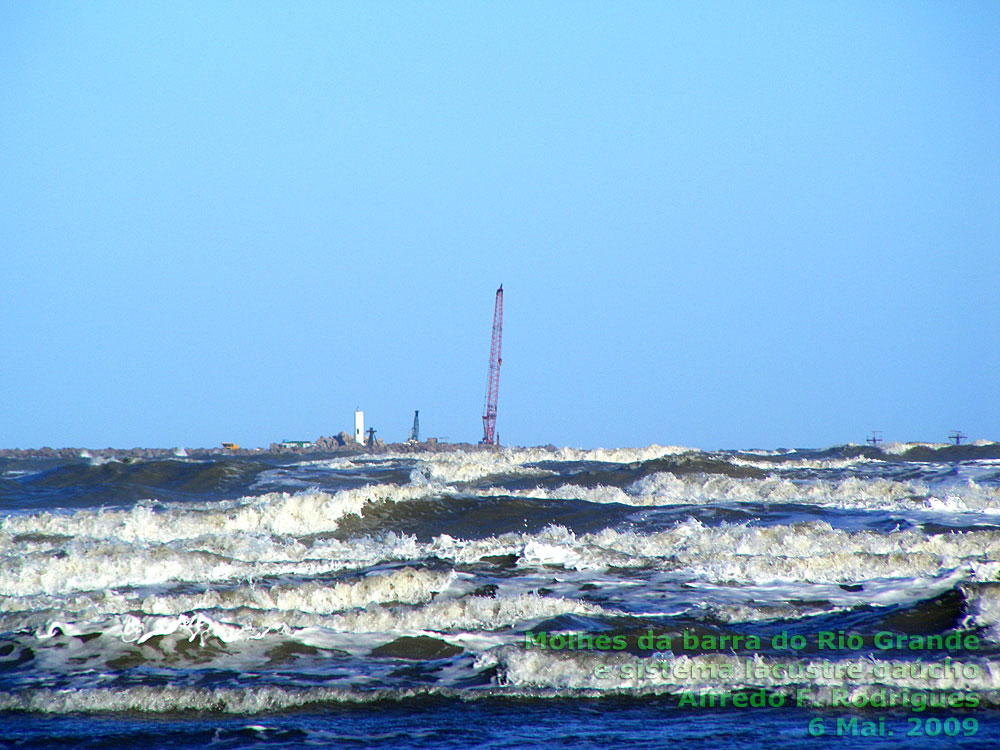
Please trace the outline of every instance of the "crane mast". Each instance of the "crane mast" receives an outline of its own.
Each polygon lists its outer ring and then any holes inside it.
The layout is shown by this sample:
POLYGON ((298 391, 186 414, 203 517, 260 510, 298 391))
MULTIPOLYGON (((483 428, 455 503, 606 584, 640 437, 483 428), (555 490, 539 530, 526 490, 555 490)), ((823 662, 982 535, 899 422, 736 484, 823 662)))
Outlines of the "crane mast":
POLYGON ((481 443, 486 444, 498 444, 498 437, 496 433, 496 424, 498 395, 499 373, 501 362, 501 346, 503 303, 503 288, 501 284, 496 293, 495 307, 493 323, 488 380, 484 407, 483 422, 484 434, 481 443))

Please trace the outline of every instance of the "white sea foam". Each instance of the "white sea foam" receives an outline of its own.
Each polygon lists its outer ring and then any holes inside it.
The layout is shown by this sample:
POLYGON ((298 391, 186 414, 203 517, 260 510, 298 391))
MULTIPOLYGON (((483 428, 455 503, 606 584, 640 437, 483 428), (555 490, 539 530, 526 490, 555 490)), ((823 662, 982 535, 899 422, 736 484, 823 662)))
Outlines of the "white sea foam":
POLYGON ((443 484, 477 481, 489 476, 507 475, 528 476, 540 476, 553 475, 555 472, 527 466, 523 456, 516 456, 511 452, 504 451, 499 453, 476 453, 466 454, 462 452, 439 454, 448 458, 428 461, 421 460, 411 473, 411 481, 416 483, 431 482, 443 484))
POLYGON ((156 510, 148 504, 139 504, 128 510, 84 510, 69 514, 46 512, 31 515, 9 516, 0 521, 0 554, 13 536, 27 534, 58 535, 77 538, 114 539, 134 544, 163 543, 206 536, 220 537, 244 534, 292 536, 304 536, 335 531, 341 518, 349 514, 360 515, 366 505, 381 501, 397 502, 424 498, 435 494, 432 488, 383 484, 334 492, 310 491, 295 493, 273 493, 214 503, 175 505, 156 510))
POLYGON ((905 510, 909 509, 932 508, 930 498, 935 494, 944 494, 952 503, 952 509, 967 511, 981 511, 1000 508, 1000 488, 980 485, 972 481, 957 486, 935 489, 922 482, 904 482, 887 479, 867 479, 852 477, 832 482, 804 482, 778 478, 735 478, 717 475, 705 477, 677 476, 667 472, 658 472, 642 478, 628 487, 626 491, 637 498, 636 504, 660 504, 722 501, 780 503, 798 502, 825 507, 905 510))
MULTIPOLYGON (((658 522, 671 514, 636 510, 626 524, 585 534, 555 523, 538 531, 499 533, 484 524, 465 538, 435 530, 429 518, 418 534, 350 535, 344 519, 385 511, 409 528, 414 515, 384 504, 440 500, 494 497, 499 491, 474 484, 488 477, 550 477, 557 461, 636 462, 690 451, 652 446, 618 451, 521 449, 367 457, 295 464, 270 479, 311 482, 325 470, 374 473, 414 466, 409 485, 381 484, 341 491, 274 492, 220 502, 160 503, 151 500, 127 509, 21 513, 0 519, 0 619, 7 636, 6 664, 31 656, 30 671, 17 666, 0 697, 0 709, 43 711, 215 711, 249 714, 298 706, 389 698, 416 694, 557 696, 714 691, 757 686, 790 692, 795 678, 705 679, 625 675, 620 668, 639 661, 629 654, 528 652, 519 631, 557 618, 585 629, 590 618, 612 623, 625 616, 686 616, 736 623, 805 617, 867 606, 908 605, 959 587, 968 601, 966 623, 990 643, 1000 644, 1000 531, 989 527, 1000 513, 1000 496, 989 463, 963 462, 958 476, 939 467, 924 482, 883 479, 789 480, 780 478, 781 468, 836 469, 865 464, 865 460, 798 460, 776 467, 743 455, 737 462, 774 470, 778 476, 755 478, 657 472, 623 487, 565 485, 499 494, 643 506, 690 504, 786 503, 870 511, 874 520, 901 517, 916 522, 960 517, 965 530, 933 535, 917 527, 892 531, 844 530, 822 521, 777 525, 707 525, 691 518, 664 529, 658 522), (391 650, 371 652, 404 636, 426 636, 465 650, 437 661, 422 690, 367 690, 370 686, 409 684, 391 650), (103 688, 136 663, 178 670, 172 684, 103 688), (194 664, 249 677, 216 689, 198 687, 194 664), (267 684, 277 665, 290 665, 279 686, 267 684), (324 673, 322 689, 294 675, 324 673), (453 686, 489 682, 495 668, 497 677, 486 689, 457 689, 453 686), (67 679, 73 690, 51 690, 53 676, 67 679), (598 667, 610 667, 612 676, 597 677, 598 667)), ((902 671, 913 662, 877 655, 856 661, 866 672, 860 681, 808 679, 821 705, 835 688, 1000 691, 1000 663, 979 657, 977 676, 940 683, 902 671)), ((673 665, 720 666, 732 654, 664 655, 673 665)), ((808 657, 758 658, 793 668, 809 664, 808 657)))
POLYGON ((553 450, 541 449, 504 448, 497 452, 488 451, 467 453, 460 451, 420 456, 420 464, 415 471, 423 475, 429 480, 448 483, 475 481, 488 476, 504 475, 533 476, 551 475, 555 472, 529 465, 544 462, 590 461, 597 462, 630 463, 650 460, 667 456, 696 452, 692 449, 678 446, 666 446, 653 445, 643 448, 601 449, 588 450, 567 448, 553 450))
POLYGON ((492 630, 567 614, 600 615, 619 614, 618 610, 610 610, 586 602, 554 597, 543 597, 531 594, 510 597, 484 597, 476 596, 440 601, 436 600, 425 605, 412 608, 394 608, 374 607, 331 617, 324 623, 329 629, 353 632, 378 632, 415 631, 492 630))
POLYGON ((1000 531, 979 530, 943 535, 929 535, 913 530, 884 533, 838 530, 823 522, 800 523, 793 526, 762 527, 741 525, 709 527, 691 519, 666 531, 646 535, 611 529, 579 536, 562 526, 551 526, 536 534, 509 534, 478 540, 456 540, 444 535, 435 539, 430 548, 435 556, 464 563, 474 562, 486 556, 517 554, 521 566, 547 565, 579 570, 602 570, 612 567, 662 566, 695 580, 752 583, 788 581, 837 583, 937 575, 962 568, 970 580, 989 580, 997 573, 1000 556, 1000 531))
POLYGON ((776 477, 762 478, 736 478, 719 475, 712 475, 701 477, 677 476, 668 472, 658 472, 642 478, 628 487, 628 493, 640 498, 649 498, 648 502, 680 503, 728 501, 745 502, 807 502, 812 504, 849 507, 893 504, 897 506, 921 493, 921 489, 908 484, 884 479, 872 480, 849 478, 835 482, 797 482, 776 477))
MULTIPOLYGON (((74 594, 185 581, 208 583, 258 579, 276 575, 310 576, 389 561, 435 557, 466 565, 490 556, 514 555, 522 568, 553 566, 570 570, 658 567, 682 572, 696 580, 764 583, 777 581, 846 582, 926 576, 965 567, 970 580, 993 580, 1000 570, 1000 532, 986 528, 931 536, 915 529, 890 532, 846 531, 818 522, 763 527, 743 525, 706 526, 693 519, 664 531, 646 534, 610 529, 581 536, 558 524, 532 534, 514 533, 469 540, 440 535, 427 544, 398 534, 348 539, 319 538, 307 545, 295 537, 244 533, 182 537, 175 531, 167 541, 158 543, 86 536, 68 541, 38 541, 28 547, 8 536, 1 547, 6 558, 0 570, 0 596, 13 597, 74 594)), ((6 519, 22 533, 51 531, 53 519, 63 521, 60 530, 93 533, 95 524, 104 529, 96 515, 85 518, 42 516, 33 528, 29 518, 6 519)), ((350 602, 346 588, 335 594, 318 587, 313 609, 320 610, 320 600, 350 602)), ((149 528, 131 513, 125 514, 138 532, 149 528)), ((139 537, 167 536, 156 523, 153 532, 139 537)), ((11 598, 0 600, 0 609, 11 607, 11 598)), ((301 530, 302 519, 286 522, 301 530)), ((121 527, 121 519, 108 527, 121 527)))
POLYGON ((567 484, 552 488, 537 487, 530 490, 517 490, 508 492, 515 497, 563 500, 580 500, 596 503, 619 503, 629 505, 653 505, 660 504, 651 498, 649 502, 630 494, 619 488, 601 485, 594 487, 567 484))
POLYGON ((580 651, 563 653, 505 645, 496 655, 506 684, 522 688, 587 689, 643 693, 725 691, 759 687, 771 689, 808 685, 819 705, 830 700, 832 688, 859 690, 882 687, 899 690, 992 692, 1000 689, 1000 662, 973 658, 957 658, 949 662, 949 668, 926 672, 928 665, 884 657, 814 659, 763 656, 745 657, 722 653, 691 656, 662 652, 647 660, 625 653, 580 651), (852 668, 852 677, 845 676, 848 667, 852 668))
POLYGON ((43 689, 23 690, 16 693, 0 693, 0 710, 55 714, 109 712, 171 713, 181 711, 193 711, 249 715, 323 703, 365 703, 424 694, 432 691, 416 689, 362 691, 343 688, 290 689, 278 686, 259 685, 254 687, 202 688, 163 686, 149 686, 118 688, 90 688, 71 690, 43 689))
POLYGON ((606 449, 602 448, 592 449, 584 449, 562 448, 555 451, 556 459, 562 461, 587 461, 621 463, 628 463, 643 462, 660 458, 690 453, 702 453, 698 449, 682 446, 664 446, 656 444, 643 447, 606 449))
POLYGON ((969 603, 967 621, 963 624, 967 627, 976 627, 984 629, 984 639, 1000 646, 1000 583, 996 582, 998 575, 989 582, 962 587, 969 603))
MULTIPOLYGON (((513 555, 522 574, 535 570, 602 572, 613 568, 667 571, 679 579, 725 584, 803 586, 887 580, 909 593, 906 582, 937 579, 961 569, 961 581, 991 581, 1000 575, 998 532, 987 529, 929 536, 917 530, 886 532, 848 532, 820 523, 765 527, 740 525, 709 527, 692 520, 653 534, 610 529, 581 536, 557 524, 533 534, 511 533, 476 539, 457 539, 442 533, 426 544, 407 534, 339 539, 332 536, 347 515, 362 515, 374 503, 418 500, 441 495, 446 485, 420 484, 405 486, 386 484, 333 492, 272 493, 223 502, 157 506, 146 503, 128 509, 11 515, 0 521, 0 612, 41 612, 62 608, 87 618, 130 611, 173 616, 194 612, 217 613, 240 610, 241 620, 260 628, 282 623, 308 627, 366 604, 426 604, 452 587, 450 596, 469 592, 463 578, 422 571, 397 572, 354 581, 262 587, 241 584, 270 576, 308 577, 390 561, 435 558, 471 565, 491 556, 513 555), (205 591, 170 592, 168 588, 184 581, 203 584, 205 591)), ((895 513, 979 513, 986 517, 1000 512, 1000 488, 972 483, 932 489, 918 482, 850 478, 835 482, 810 482, 657 472, 625 488, 564 486, 513 493, 526 497, 560 498, 639 505, 724 502, 801 502, 830 507, 891 508, 895 513)), ((474 452, 472 476, 553 454, 543 450, 512 450, 498 454, 474 452)), ((728 618, 753 617, 749 603, 719 596, 705 603, 728 618)), ((455 467, 458 477, 468 456, 444 453, 444 464, 455 467)), ((655 446, 645 450, 657 455, 684 450, 655 446)), ((862 600, 873 604, 871 584, 862 600)), ((785 598, 802 598, 789 588, 785 598)), ((486 497, 486 489, 468 493, 486 497)))
POLYGON ((880 446, 883 452, 895 455, 901 455, 913 448, 927 448, 935 450, 948 447, 949 443, 912 442, 888 442, 880 446))
MULTIPOLYGON (((898 455, 904 454, 909 450, 913 448, 927 448, 935 450, 952 447, 953 443, 913 442, 891 442, 881 445, 882 452, 898 455)), ((985 439, 978 439, 968 444, 979 447, 992 446, 997 445, 996 441, 985 439)))
MULTIPOLYGON (((420 696, 438 696, 467 701, 500 697, 539 699, 596 698, 611 694, 675 694, 683 690, 701 693, 690 685, 657 685, 650 680, 638 685, 626 684, 613 686, 605 679, 599 687, 582 688, 566 687, 549 687, 540 679, 537 686, 528 680, 524 686, 511 682, 482 689, 461 689, 433 686, 387 689, 359 689, 350 687, 294 688, 272 685, 245 687, 205 688, 173 686, 148 686, 117 688, 83 688, 70 691, 50 688, 27 689, 16 692, 0 692, 0 711, 24 711, 43 714, 127 713, 161 714, 183 712, 217 713, 246 716, 327 704, 367 704, 390 700, 398 701, 420 696)), ((843 696, 833 693, 843 687, 822 685, 812 692, 811 699, 817 707, 842 705, 843 696)), ((879 686, 863 686, 850 688, 847 698, 854 701, 856 696, 870 696, 879 686)), ((986 688, 976 692, 993 706, 1000 702, 1000 690, 986 688)), ((714 683, 704 687, 704 692, 725 692, 749 687, 743 684, 721 687, 714 683)), ((768 691, 791 696, 792 686, 774 685, 768 691)), ((925 693, 930 689, 926 684, 920 683, 912 688, 889 688, 925 693)), ((552 681, 564 676, 564 682, 573 682, 573 674, 552 673, 552 681)), ((991 673, 998 671, 997 665, 984 666, 984 672, 991 673)), ((879 667, 892 670, 889 662, 879 667)))
POLYGON ((510 490, 511 496, 546 499, 580 500, 596 503, 616 503, 636 506, 705 505, 714 503, 803 504, 822 508, 876 510, 891 510, 915 519, 926 513, 937 514, 964 523, 975 523, 976 519, 968 514, 985 514, 990 517, 1000 514, 1000 487, 979 484, 971 480, 963 484, 934 488, 922 482, 903 482, 886 479, 867 479, 851 477, 837 481, 794 481, 777 477, 761 478, 736 478, 720 475, 677 475, 667 472, 657 472, 641 479, 624 488, 599 485, 595 487, 567 484, 552 488, 539 487, 529 490, 510 490))
POLYGON ((780 462, 761 460, 754 460, 731 455, 725 459, 733 465, 748 466, 772 472, 780 472, 785 470, 808 469, 830 470, 847 468, 869 463, 877 463, 877 460, 861 456, 851 458, 829 459, 810 459, 804 458, 787 460, 780 462))
POLYGON ((116 540, 80 541, 65 545, 66 554, 53 559, 44 552, 8 557, 0 571, 0 596, 15 597, 51 594, 65 595, 136 586, 152 586, 174 582, 221 583, 259 579, 268 576, 313 576, 395 560, 418 559, 424 555, 413 537, 387 534, 374 539, 368 536, 348 543, 333 539, 322 540, 309 547, 293 539, 280 540, 254 537, 227 537, 209 540, 198 538, 179 543, 133 546, 116 540), (207 545, 226 549, 234 558, 206 549, 207 545))
POLYGON ((470 576, 453 572, 438 572, 406 568, 326 585, 316 582, 294 584, 278 584, 267 587, 255 585, 240 585, 222 588, 210 588, 198 593, 164 593, 148 594, 142 589, 124 592, 101 590, 64 596, 49 594, 29 596, 0 596, 0 612, 44 612, 56 610, 87 619, 138 612, 147 615, 179 615, 198 611, 223 613, 228 610, 244 609, 283 613, 329 614, 379 604, 415 604, 427 602, 436 596, 458 596, 471 590, 470 576))
POLYGON ((626 463, 640 462, 668 456, 701 452, 696 449, 679 446, 662 446, 654 444, 647 447, 610 449, 585 449, 563 448, 557 449, 505 447, 498 450, 467 451, 459 450, 436 453, 383 453, 376 458, 369 456, 358 456, 302 462, 301 466, 342 470, 358 466, 396 461, 415 461, 414 482, 447 483, 478 481, 490 476, 510 475, 523 476, 550 476, 552 471, 531 465, 536 463, 579 461, 626 463))
POLYGON ((452 588, 469 589, 456 586, 461 576, 454 571, 440 572, 404 568, 399 570, 365 576, 358 579, 327 585, 311 582, 292 585, 282 584, 269 587, 242 586, 232 590, 213 590, 194 595, 160 596, 146 597, 142 602, 142 611, 151 613, 177 614, 194 610, 250 608, 278 612, 294 611, 315 614, 329 614, 379 604, 403 603, 408 604, 424 603, 452 588))
MULTIPOLYGON (((344 648, 355 651, 361 645, 365 654, 374 646, 386 643, 400 636, 454 634, 459 643, 487 648, 516 639, 511 635, 498 639, 484 634, 518 625, 531 626, 539 621, 567 614, 614 615, 620 612, 584 602, 558 597, 542 597, 532 593, 508 597, 469 596, 458 599, 441 599, 415 606, 384 606, 372 604, 365 608, 340 614, 321 616, 299 611, 277 610, 192 612, 168 615, 137 615, 128 613, 87 621, 51 619, 35 627, 35 637, 42 641, 65 635, 102 634, 102 652, 110 652, 109 638, 122 644, 142 645, 164 637, 204 647, 210 643, 241 644, 277 635, 324 648, 344 648), (351 636, 354 643, 347 643, 339 634, 351 636)), ((243 661, 252 658, 250 654, 244 654, 243 661)))
POLYGON ((695 580, 765 583, 775 581, 832 582, 865 581, 880 578, 903 578, 938 574, 966 565, 971 577, 992 575, 1000 555, 1000 532, 983 530, 944 535, 927 535, 913 530, 885 533, 840 531, 823 522, 802 523, 791 526, 762 527, 742 525, 707 527, 695 520, 689 520, 667 531, 646 535, 608 530, 582 537, 583 542, 592 548, 619 552, 634 561, 663 558, 682 568, 695 580))
POLYGON ((247 626, 237 626, 216 621, 202 613, 191 615, 184 614, 171 617, 150 617, 142 618, 132 615, 122 615, 116 625, 102 631, 107 635, 120 638, 123 642, 141 644, 155 637, 178 634, 190 642, 197 640, 203 645, 206 638, 213 637, 224 643, 233 643, 249 639, 261 639, 269 630, 260 630, 247 626))

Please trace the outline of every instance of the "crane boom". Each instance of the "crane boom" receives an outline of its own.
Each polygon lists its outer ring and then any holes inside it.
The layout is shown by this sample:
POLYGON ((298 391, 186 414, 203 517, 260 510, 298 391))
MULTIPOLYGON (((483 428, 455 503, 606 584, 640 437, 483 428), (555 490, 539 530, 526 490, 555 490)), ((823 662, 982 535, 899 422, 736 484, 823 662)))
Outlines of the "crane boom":
POLYGON ((487 389, 484 407, 483 421, 484 435, 481 443, 486 444, 497 444, 496 424, 498 397, 499 373, 501 362, 501 349, 503 302, 503 288, 501 284, 496 293, 496 297, 493 324, 487 389))

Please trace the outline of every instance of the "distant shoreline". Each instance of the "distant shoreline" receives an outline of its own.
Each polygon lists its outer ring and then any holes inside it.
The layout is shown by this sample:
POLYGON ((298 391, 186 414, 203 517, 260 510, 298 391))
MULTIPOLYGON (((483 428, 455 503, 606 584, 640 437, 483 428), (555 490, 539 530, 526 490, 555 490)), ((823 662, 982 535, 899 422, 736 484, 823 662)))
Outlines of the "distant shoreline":
MULTIPOLYGON (((359 445, 343 433, 335 437, 322 437, 308 444, 274 443, 265 448, 225 448, 221 446, 206 448, 84 448, 76 447, 0 448, 0 459, 41 459, 123 461, 138 459, 173 459, 180 458, 203 459, 225 457, 250 458, 376 456, 383 454, 418 454, 464 452, 468 453, 495 451, 502 447, 556 452, 559 448, 552 444, 532 446, 497 446, 463 442, 453 443, 431 438, 421 442, 386 443, 377 439, 374 446, 359 445)), ((879 460, 904 461, 1000 459, 1000 441, 976 440, 961 445, 920 442, 894 442, 878 447, 851 443, 821 448, 776 449, 757 456, 760 461, 781 461, 783 450, 810 454, 808 458, 839 458, 865 456, 879 460)), ((754 454, 757 449, 724 449, 739 453, 754 454)), ((692 447, 691 451, 704 452, 692 447)))
MULTIPOLYGON (((495 450, 497 447, 475 443, 452 443, 432 440, 412 443, 384 443, 378 440, 374 447, 362 446, 352 441, 342 445, 319 440, 312 444, 304 446, 273 444, 266 448, 242 448, 228 449, 220 447, 204 448, 87 448, 71 447, 55 448, 49 447, 21 449, 17 448, 0 449, 0 458, 31 459, 98 459, 113 460, 151 458, 155 459, 192 458, 199 459, 226 456, 240 457, 331 456, 378 455, 385 453, 440 453, 460 451, 471 452, 495 450)), ((538 448, 556 450, 555 445, 539 446, 538 448)))

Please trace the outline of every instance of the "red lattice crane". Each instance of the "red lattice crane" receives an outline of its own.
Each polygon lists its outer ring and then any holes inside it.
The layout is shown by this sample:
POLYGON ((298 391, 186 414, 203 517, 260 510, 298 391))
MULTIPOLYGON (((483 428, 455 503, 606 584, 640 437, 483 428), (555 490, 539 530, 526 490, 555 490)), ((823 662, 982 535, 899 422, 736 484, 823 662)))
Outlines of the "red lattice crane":
POLYGON ((503 288, 501 284, 496 293, 495 309, 493 323, 488 380, 484 408, 483 421, 484 435, 481 443, 486 444, 498 444, 498 436, 495 432, 497 412, 499 376, 501 361, 501 348, 503 301, 503 288))

